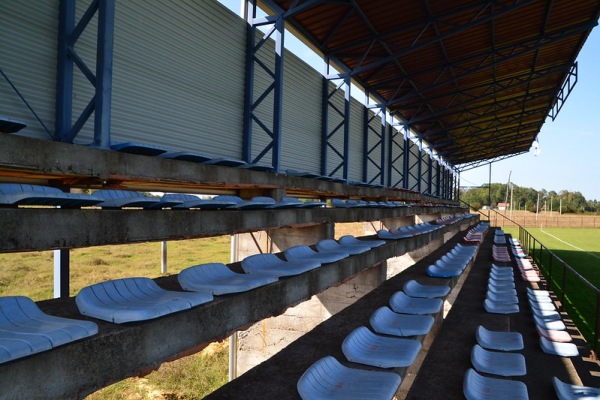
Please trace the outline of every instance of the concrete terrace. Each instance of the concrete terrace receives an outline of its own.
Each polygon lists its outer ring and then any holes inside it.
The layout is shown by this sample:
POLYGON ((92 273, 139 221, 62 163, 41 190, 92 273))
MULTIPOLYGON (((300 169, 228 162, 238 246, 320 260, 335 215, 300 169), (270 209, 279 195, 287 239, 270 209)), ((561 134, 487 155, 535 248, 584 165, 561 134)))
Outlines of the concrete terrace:
POLYGON ((525 356, 528 375, 511 379, 523 381, 527 386, 530 399, 550 399, 556 397, 552 384, 552 377, 556 376, 564 381, 579 382, 587 386, 600 387, 600 365, 593 358, 589 347, 566 314, 561 313, 581 357, 563 358, 543 353, 539 345, 539 337, 536 331, 526 293, 527 283, 514 276, 521 310, 518 314, 504 315, 487 313, 483 307, 488 277, 492 259, 491 255, 493 232, 491 228, 479 248, 477 257, 470 267, 464 283, 447 279, 431 278, 426 275, 425 268, 452 248, 464 236, 462 232, 410 268, 385 282, 379 287, 339 313, 333 316, 271 358, 209 395, 206 399, 242 399, 273 398, 288 399, 299 398, 296 388, 296 383, 304 371, 313 363, 324 356, 331 355, 347 366, 363 368, 359 365, 347 362, 341 350, 341 345, 345 337, 358 326, 369 326, 369 318, 376 309, 387 304, 393 293, 401 289, 404 282, 416 278, 420 283, 438 284, 444 282, 455 287, 447 298, 456 297, 446 317, 438 315, 432 331, 423 341, 422 353, 427 351, 417 374, 412 367, 396 371, 404 378, 396 397, 418 400, 463 398, 462 390, 464 374, 471 367, 470 352, 476 341, 475 330, 480 324, 491 330, 520 332, 523 336, 525 347, 520 353, 525 356))

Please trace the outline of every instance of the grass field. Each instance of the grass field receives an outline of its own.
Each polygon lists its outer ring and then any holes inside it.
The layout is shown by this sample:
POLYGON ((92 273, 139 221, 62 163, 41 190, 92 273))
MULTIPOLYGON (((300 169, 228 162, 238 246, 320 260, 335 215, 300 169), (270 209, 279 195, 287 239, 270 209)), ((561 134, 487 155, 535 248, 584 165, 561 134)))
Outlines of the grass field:
MULTIPOLYGON (((596 301, 597 292, 595 288, 600 288, 600 229, 586 228, 573 229, 565 228, 529 228, 528 230, 532 236, 540 242, 558 258, 552 258, 549 252, 544 250, 540 256, 540 244, 536 243, 535 260, 547 277, 551 276, 550 282, 551 288, 561 300, 564 292, 564 303, 568 313, 591 346, 596 347, 594 336, 596 321, 598 314, 596 307, 596 301), (576 274, 565 268, 560 260, 572 267, 576 274), (577 274, 584 278, 589 284, 584 282, 577 274)), ((506 232, 518 238, 518 228, 504 228, 506 232)), ((529 254, 533 254, 534 250, 530 249, 529 254)))
MULTIPOLYGON (((147 400, 169 400, 200 399, 227 382, 228 344, 224 343, 215 343, 199 353, 176 361, 163 364, 158 370, 142 378, 132 378, 117 383, 90 395, 87 399, 96 400, 147 400)), ((71 250, 71 271, 70 292, 73 297, 82 288, 91 284, 111 279, 137 276, 156 277, 161 276, 161 243, 143 243, 126 245, 96 247, 71 250)), ((30 297, 37 301, 53 297, 53 251, 39 252, 0 254, 0 296, 15 295, 22 295, 30 297)), ((168 243, 168 274, 176 274, 183 268, 196 264, 211 262, 229 263, 230 243, 230 236, 222 236, 168 243)))

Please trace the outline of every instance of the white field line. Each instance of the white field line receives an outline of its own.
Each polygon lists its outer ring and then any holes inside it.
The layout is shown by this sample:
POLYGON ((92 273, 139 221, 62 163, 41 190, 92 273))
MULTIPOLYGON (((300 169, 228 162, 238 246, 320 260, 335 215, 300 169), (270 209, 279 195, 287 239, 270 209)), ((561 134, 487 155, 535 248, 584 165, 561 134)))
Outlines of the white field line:
POLYGON ((598 259, 600 259, 600 256, 598 256, 587 251, 571 244, 541 229, 541 230, 544 234, 548 235, 557 240, 579 251, 581 251, 589 255, 598 259))

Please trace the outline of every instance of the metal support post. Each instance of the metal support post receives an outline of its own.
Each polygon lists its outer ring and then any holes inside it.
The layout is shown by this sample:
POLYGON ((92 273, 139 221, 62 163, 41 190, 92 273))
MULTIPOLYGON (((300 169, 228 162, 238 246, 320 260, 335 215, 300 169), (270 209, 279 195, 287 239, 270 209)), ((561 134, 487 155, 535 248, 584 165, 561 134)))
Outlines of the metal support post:
POLYGON ((70 294, 70 249, 59 249, 54 251, 54 298, 68 298, 70 294))

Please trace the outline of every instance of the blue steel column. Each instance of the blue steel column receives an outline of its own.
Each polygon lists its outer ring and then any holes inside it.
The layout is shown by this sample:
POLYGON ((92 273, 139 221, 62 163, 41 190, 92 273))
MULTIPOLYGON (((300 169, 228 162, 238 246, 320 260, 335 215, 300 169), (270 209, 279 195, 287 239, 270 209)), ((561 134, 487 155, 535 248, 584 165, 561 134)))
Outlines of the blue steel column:
POLYGON ((427 193, 428 195, 432 195, 432 181, 433 177, 432 173, 433 163, 433 157, 431 153, 430 152, 428 159, 428 169, 427 188, 427 193))
POLYGON ((95 112, 94 125, 94 145, 103 148, 110 148, 110 142, 111 103, 112 89, 113 53, 114 22, 115 12, 115 0, 98 0, 98 31, 97 44, 96 77, 95 112))
POLYGON ((368 167, 369 151, 368 147, 369 125, 369 117, 368 108, 363 107, 363 164, 363 177, 362 181, 367 183, 368 177, 368 167))
MULTIPOLYGON (((325 176, 327 175, 328 155, 328 142, 329 132, 328 128, 329 120, 329 80, 323 75, 322 82, 322 99, 321 132, 321 175, 325 176)), ((325 74, 327 76, 327 70, 325 74)))
POLYGON ((441 175, 441 165, 439 161, 438 160, 436 167, 437 172, 436 177, 436 189, 435 194, 436 192, 436 197, 441 197, 441 192, 440 188, 441 178, 440 173, 441 175))
POLYGON ((345 89, 345 99, 344 97, 345 105, 344 111, 345 117, 344 127, 343 162, 343 179, 348 181, 349 171, 349 161, 350 133, 350 123, 351 101, 351 85, 350 76, 346 76, 344 79, 345 89))
POLYGON ((56 132, 56 140, 71 143, 94 112, 94 145, 107 148, 110 144, 110 133, 113 47, 115 4, 115 0, 97 0, 92 2, 75 26, 75 20, 76 0, 61 0, 59 8, 59 26, 57 56, 56 132), (98 16, 97 37, 96 69, 95 75, 78 55, 75 49, 75 44, 85 30, 96 12, 98 16), (74 65, 78 68, 94 88, 94 95, 73 125, 72 121, 73 77, 74 65))
POLYGON ((348 158, 349 154, 350 114, 350 76, 343 77, 344 99, 344 109, 342 113, 335 105, 331 103, 330 99, 342 86, 337 86, 331 93, 329 88, 331 79, 327 78, 329 65, 326 59, 326 68, 325 75, 322 79, 322 89, 321 150, 321 175, 326 176, 333 176, 342 167, 343 179, 348 180, 349 163, 348 158), (339 131, 340 127, 343 127, 343 148, 341 152, 330 143, 330 139, 339 131), (329 125, 330 121, 329 116, 330 106, 342 119, 342 123, 331 129, 329 125), (329 156, 329 150, 332 150, 342 161, 331 171, 328 170, 329 156))
POLYGON ((275 78, 273 121, 273 148, 272 165, 275 172, 280 172, 281 150, 282 118, 283 82, 284 50, 284 21, 283 16, 280 16, 275 23, 275 49, 276 53, 275 68, 275 78))
POLYGON ((386 144, 388 124, 387 123, 387 110, 385 105, 382 105, 381 112, 381 136, 380 140, 381 146, 381 152, 380 179, 380 183, 383 187, 385 184, 385 177, 386 167, 385 169, 386 161, 386 144))
POLYGON ((404 147, 403 170, 403 189, 409 189, 409 176, 410 168, 409 164, 410 160, 410 149, 409 130, 407 126, 404 133, 404 147))
POLYGON ((273 18, 256 19, 256 0, 252 0, 252 12, 248 19, 246 59, 246 75, 244 109, 243 156, 245 161, 253 163, 259 162, 271 150, 271 161, 274 172, 280 172, 281 151, 282 117, 283 83, 284 47, 284 16, 281 12, 273 18), (254 66, 255 61, 269 75, 273 78, 273 83, 254 101, 254 77, 255 73, 254 66), (253 125, 254 121, 272 140, 256 157, 252 158, 253 125), (257 59, 258 51, 272 34, 275 45, 275 64, 273 69, 257 59), (273 117, 271 129, 253 112, 268 96, 273 91, 273 117), (258 44, 255 45, 256 27, 273 24, 271 31, 265 35, 258 44))
POLYGON ((421 177, 422 173, 422 139, 419 135, 419 147, 418 168, 418 180, 417 189, 420 194, 422 191, 421 183, 422 179, 421 177))
POLYGON ((254 77, 254 50, 256 34, 256 28, 249 22, 256 17, 256 5, 253 1, 251 14, 245 16, 247 21, 246 30, 246 50, 245 73, 244 109, 243 126, 243 132, 242 155, 243 160, 249 164, 252 160, 251 150, 252 136, 252 113, 253 99, 254 77))
POLYGON ((72 121, 72 103, 73 81, 73 63, 69 57, 69 37, 74 30, 75 22, 75 0, 61 0, 59 6, 59 19, 57 59, 57 84, 56 95, 55 118, 55 136, 58 141, 67 141, 68 139, 72 121))

